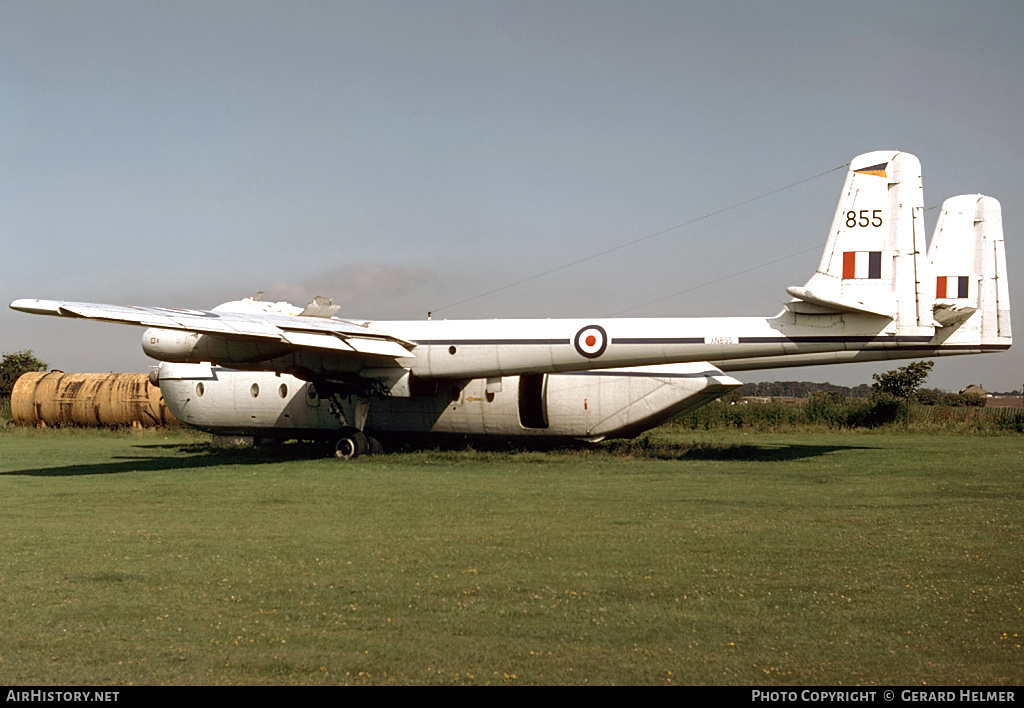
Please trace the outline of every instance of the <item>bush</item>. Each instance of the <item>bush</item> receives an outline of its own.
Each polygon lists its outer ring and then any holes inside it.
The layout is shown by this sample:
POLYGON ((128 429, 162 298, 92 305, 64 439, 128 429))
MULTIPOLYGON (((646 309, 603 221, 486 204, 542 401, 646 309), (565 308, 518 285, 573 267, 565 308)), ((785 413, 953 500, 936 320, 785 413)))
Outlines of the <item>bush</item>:
POLYGON ((821 424, 831 428, 837 428, 848 427, 857 425, 856 421, 862 417, 865 410, 870 404, 860 399, 853 399, 836 392, 820 392, 813 395, 804 405, 805 416, 808 423, 821 424))
POLYGON ((858 428, 871 429, 896 425, 924 430, 954 430, 958 432, 1024 432, 1024 410, 979 408, 973 401, 963 402, 954 397, 955 405, 930 405, 912 404, 914 425, 908 427, 908 402, 877 391, 869 399, 853 398, 837 392, 826 391, 814 394, 800 405, 787 405, 777 402, 740 401, 731 403, 716 401, 678 418, 674 424, 680 427, 693 430, 732 429, 748 429, 756 431, 773 431, 811 428, 832 430, 858 428))
POLYGON ((707 430, 721 428, 728 428, 764 430, 772 430, 782 426, 793 426, 806 422, 802 408, 797 406, 788 406, 775 402, 766 403, 730 402, 715 401, 677 419, 677 423, 686 428, 707 430))
POLYGON ((906 418, 907 412, 907 403, 885 394, 876 393, 862 412, 849 422, 851 427, 858 427, 875 428, 887 425, 893 425, 898 421, 906 418))
POLYGON ((986 404, 986 398, 980 396, 964 394, 954 394, 950 393, 942 397, 941 404, 953 407, 984 407, 986 404))

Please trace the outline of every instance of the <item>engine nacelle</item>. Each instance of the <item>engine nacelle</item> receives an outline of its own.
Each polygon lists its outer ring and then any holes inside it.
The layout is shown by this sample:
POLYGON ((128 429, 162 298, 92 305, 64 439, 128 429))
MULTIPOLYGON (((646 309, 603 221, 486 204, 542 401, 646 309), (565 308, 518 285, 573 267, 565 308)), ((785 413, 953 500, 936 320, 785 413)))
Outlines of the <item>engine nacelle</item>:
POLYGON ((155 360, 180 363, 198 363, 199 359, 194 358, 194 353, 201 335, 193 332, 153 328, 148 328, 143 332, 142 341, 142 347, 145 354, 155 360))
POLYGON ((225 338, 192 332, 154 328, 150 328, 144 331, 142 339, 142 348, 146 355, 161 361, 177 363, 189 363, 212 362, 228 366, 243 368, 248 364, 270 360, 294 351, 294 347, 276 341, 259 341, 225 338))

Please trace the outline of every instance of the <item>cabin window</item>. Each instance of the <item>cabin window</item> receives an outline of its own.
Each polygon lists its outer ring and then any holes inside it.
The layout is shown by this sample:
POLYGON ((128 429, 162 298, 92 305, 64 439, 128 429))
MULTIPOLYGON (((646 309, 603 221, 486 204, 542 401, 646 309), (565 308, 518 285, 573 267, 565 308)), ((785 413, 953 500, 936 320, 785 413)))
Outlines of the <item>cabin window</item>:
POLYGON ((250 389, 250 394, 251 392, 252 397, 256 398, 259 394, 259 386, 257 383, 253 383, 250 389))
POLYGON ((279 387, 279 394, 282 399, 287 397, 288 390, 286 384, 282 383, 279 387))
POLYGON ((524 374, 520 376, 518 396, 520 422, 523 428, 540 429, 545 429, 549 427, 548 423, 546 405, 546 374, 524 374))
POLYGON ((203 382, 199 382, 196 386, 196 396, 201 397, 204 395, 205 389, 203 382))

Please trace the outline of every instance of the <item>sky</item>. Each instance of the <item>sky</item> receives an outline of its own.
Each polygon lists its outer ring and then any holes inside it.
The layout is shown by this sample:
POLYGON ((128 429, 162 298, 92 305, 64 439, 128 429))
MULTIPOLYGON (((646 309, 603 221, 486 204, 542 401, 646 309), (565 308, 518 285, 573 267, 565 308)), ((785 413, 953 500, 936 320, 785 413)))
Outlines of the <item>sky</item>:
MULTIPOLYGON (((1024 314, 1024 255, 1020 119, 1024 111, 1024 4, 1017 2, 688 2, 576 0, 534 2, 227 0, 161 2, 0 0, 0 301, 33 298, 206 309, 263 291, 263 299, 303 304, 317 294, 335 298, 343 317, 362 320, 438 318, 775 315, 788 298, 785 287, 805 284, 818 262, 846 171, 838 168, 860 153, 891 148, 911 152, 922 161, 926 210, 959 193, 985 193, 1002 202, 1012 308, 1024 314)), ((146 371, 154 363, 140 351, 141 329, 26 315, 0 309, 0 353, 30 349, 52 367, 67 371, 146 371)), ((1019 389, 1024 381, 1024 343, 1003 354, 939 359, 926 385, 954 391, 976 382, 995 392, 1019 389)), ((743 381, 802 380, 857 385, 903 361, 738 373, 743 381)), ((939 209, 925 211, 929 234, 939 209)))

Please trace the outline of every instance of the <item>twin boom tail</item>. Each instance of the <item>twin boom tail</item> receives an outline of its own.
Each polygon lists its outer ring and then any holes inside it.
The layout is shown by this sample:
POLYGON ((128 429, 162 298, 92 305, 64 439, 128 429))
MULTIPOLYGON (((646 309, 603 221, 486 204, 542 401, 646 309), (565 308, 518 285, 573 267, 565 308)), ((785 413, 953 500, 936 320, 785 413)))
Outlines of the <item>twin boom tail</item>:
POLYGON ((205 311, 101 305, 58 301, 17 300, 10 307, 27 312, 147 326, 142 342, 147 355, 164 362, 158 373, 168 405, 179 418, 210 430, 300 431, 342 427, 359 430, 577 437, 584 439, 634 435, 678 413, 714 399, 740 383, 722 372, 1005 351, 1012 343, 1000 204, 984 195, 960 195, 944 202, 930 245, 926 243, 921 165, 915 156, 897 151, 876 151, 851 160, 819 266, 804 285, 786 288, 791 299, 772 317, 580 319, 356 322, 337 318, 332 303, 319 299, 306 308, 247 300, 205 311), (312 413, 320 400, 330 401, 328 418, 312 413), (268 389, 277 391, 277 397, 260 399, 268 389), (232 394, 213 395, 220 387, 232 394))

